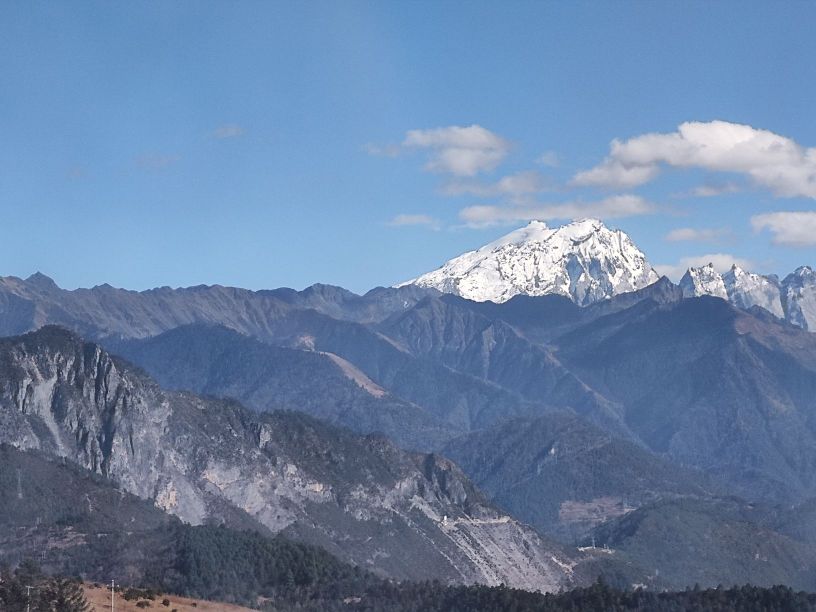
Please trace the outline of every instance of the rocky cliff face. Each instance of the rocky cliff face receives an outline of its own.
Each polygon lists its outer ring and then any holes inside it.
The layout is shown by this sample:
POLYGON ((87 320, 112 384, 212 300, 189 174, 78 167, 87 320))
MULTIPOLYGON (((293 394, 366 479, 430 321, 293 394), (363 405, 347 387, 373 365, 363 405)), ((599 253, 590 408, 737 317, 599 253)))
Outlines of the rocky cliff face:
POLYGON ((782 301, 788 321, 805 329, 816 331, 816 272, 807 265, 799 268, 785 278, 782 284, 782 301))
POLYGON ((697 268, 689 268, 681 279, 679 285, 682 290, 685 297, 698 297, 704 295, 708 295, 724 299, 728 299, 728 295, 724 281, 722 277, 714 268, 712 264, 697 268))
POLYGON ((191 523, 229 519, 231 512, 245 513, 274 532, 284 532, 310 542, 320 544, 341 557, 391 576, 410 578, 438 578, 459 582, 503 583, 551 591, 583 580, 583 557, 555 545, 491 506, 454 465, 438 456, 407 454, 380 437, 361 438, 292 412, 257 415, 234 403, 204 399, 189 394, 169 393, 100 348, 58 328, 47 327, 35 333, 0 341, 0 441, 53 453, 116 480, 122 488, 191 523))

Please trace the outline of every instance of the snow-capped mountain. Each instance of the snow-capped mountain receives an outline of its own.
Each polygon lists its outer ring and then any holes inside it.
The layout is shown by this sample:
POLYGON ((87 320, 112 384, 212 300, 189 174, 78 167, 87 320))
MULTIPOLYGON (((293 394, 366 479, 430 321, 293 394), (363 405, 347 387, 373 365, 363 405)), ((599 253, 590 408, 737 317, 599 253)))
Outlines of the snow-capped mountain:
POLYGON ((704 295, 710 295, 724 299, 728 299, 728 295, 722 275, 715 270, 712 263, 698 268, 689 268, 680 281, 679 285, 683 292, 684 297, 696 297, 704 295))
POLYGON ((785 309, 786 319, 791 323, 812 331, 816 331, 816 272, 808 266, 802 266, 786 277, 782 283, 782 302, 785 309))
POLYGON ((725 274, 719 274, 710 263, 704 266, 689 268, 679 283, 685 297, 693 297, 708 295, 722 298, 743 309, 760 306, 780 318, 784 318, 779 280, 774 276, 765 276, 745 271, 735 264, 725 274))
POLYGON ((711 264, 697 268, 689 268, 679 283, 685 297, 709 295, 728 300, 736 306, 745 309, 755 306, 760 306, 774 315, 802 328, 816 331, 816 273, 809 267, 803 265, 780 282, 774 274, 766 276, 748 272, 736 265, 722 275, 711 264))
POLYGON ((532 221, 526 227, 518 229, 491 243, 450 260, 437 270, 406 282, 398 286, 413 284, 424 287, 430 287, 477 301, 503 302, 518 294, 534 296, 556 294, 568 297, 580 305, 586 305, 622 293, 638 290, 657 281, 659 276, 627 234, 619 230, 611 230, 597 219, 583 219, 553 229, 540 221, 532 221))
POLYGON ((758 305, 781 319, 785 316, 781 299, 780 284, 776 276, 765 276, 748 272, 734 264, 722 277, 724 282, 729 300, 738 307, 745 309, 758 305))

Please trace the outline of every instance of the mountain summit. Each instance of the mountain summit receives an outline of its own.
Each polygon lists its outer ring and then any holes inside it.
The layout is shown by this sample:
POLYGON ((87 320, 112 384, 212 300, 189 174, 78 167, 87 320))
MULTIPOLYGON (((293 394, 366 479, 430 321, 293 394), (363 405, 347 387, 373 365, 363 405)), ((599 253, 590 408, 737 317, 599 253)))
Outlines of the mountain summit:
POLYGON ((704 266, 689 268, 679 283, 685 297, 694 297, 709 295, 728 300, 740 308, 747 309, 757 306, 762 307, 777 317, 795 325, 811 331, 816 331, 816 274, 809 266, 802 266, 787 276, 780 282, 775 275, 765 276, 745 271, 735 264, 727 272, 720 274, 711 263, 704 266))
POLYGON ((533 295, 558 294, 569 298, 579 305, 585 305, 650 285, 659 278, 643 253, 623 231, 609 229, 598 219, 581 219, 557 228, 550 228, 542 221, 534 221, 477 250, 465 253, 449 261, 437 270, 401 284, 435 288, 443 292, 456 294, 471 300, 503 302, 518 294, 533 295))

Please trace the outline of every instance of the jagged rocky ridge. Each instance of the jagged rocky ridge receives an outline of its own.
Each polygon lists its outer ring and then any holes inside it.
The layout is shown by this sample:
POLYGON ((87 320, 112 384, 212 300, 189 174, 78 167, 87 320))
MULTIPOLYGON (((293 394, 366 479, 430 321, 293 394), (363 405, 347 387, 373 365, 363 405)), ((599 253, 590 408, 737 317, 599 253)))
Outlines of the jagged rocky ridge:
POLYGON ((697 268, 690 268, 678 283, 686 297, 696 297, 708 295, 724 299, 743 309, 761 307, 777 317, 785 320, 792 324, 812 331, 816 330, 816 275, 811 268, 806 266, 800 267, 781 281, 774 275, 765 276, 745 271, 735 264, 729 270, 722 274, 716 271, 711 263, 697 268))
POLYGON ((189 394, 164 392, 151 380, 95 345, 57 327, 46 327, 37 332, 0 341, 0 442, 57 455, 115 480, 123 490, 145 499, 191 523, 249 517, 270 530, 320 545, 340 557, 388 575, 405 578, 436 578, 456 582, 504 583, 534 589, 554 590, 587 580, 591 556, 559 547, 490 505, 454 464, 438 456, 407 454, 380 436, 361 438, 295 413, 254 414, 234 402, 206 399, 189 394))

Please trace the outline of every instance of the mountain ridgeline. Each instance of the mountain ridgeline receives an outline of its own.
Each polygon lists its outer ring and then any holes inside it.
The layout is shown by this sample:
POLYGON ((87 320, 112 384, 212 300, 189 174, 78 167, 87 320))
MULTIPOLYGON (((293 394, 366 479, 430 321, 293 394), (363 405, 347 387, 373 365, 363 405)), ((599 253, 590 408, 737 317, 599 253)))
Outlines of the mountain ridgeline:
MULTIPOLYGON (((816 590, 816 400, 816 278, 804 267, 782 281, 734 269, 721 275, 709 267, 690 270, 678 285, 658 276, 628 236, 586 219, 555 230, 537 222, 402 286, 357 294, 332 286, 254 291, 218 286, 129 291, 106 286, 66 291, 44 276, 0 278, 0 373, 0 442, 83 470, 157 512, 134 510, 148 532, 169 516, 192 525, 217 524, 321 547, 343 562, 389 578, 508 585, 545 592, 590 584, 600 575, 617 585, 674 588, 748 582, 816 590)), ((86 522, 90 503, 71 501, 86 522)), ((51 547, 71 536, 57 530, 54 534, 51 547)))

